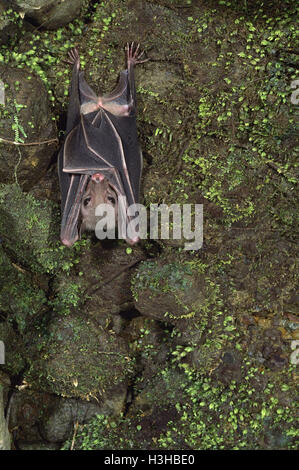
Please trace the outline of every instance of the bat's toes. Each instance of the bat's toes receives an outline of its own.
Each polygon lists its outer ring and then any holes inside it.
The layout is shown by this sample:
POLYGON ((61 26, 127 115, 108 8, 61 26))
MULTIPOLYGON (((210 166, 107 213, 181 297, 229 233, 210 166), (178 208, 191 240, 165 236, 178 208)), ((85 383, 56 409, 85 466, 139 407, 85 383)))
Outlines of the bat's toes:
POLYGON ((141 64, 149 61, 151 59, 149 58, 143 60, 139 60, 135 63, 140 64, 141 64))
POLYGON ((127 43, 127 48, 126 46, 128 58, 132 59, 133 57, 133 52, 134 42, 130 43, 132 44, 127 43))
POLYGON ((139 57, 137 56, 138 52, 139 48, 140 48, 140 44, 138 43, 135 49, 134 54, 134 58, 139 57))
POLYGON ((76 48, 72 48, 68 53, 69 59, 71 60, 67 61, 67 62, 71 64, 79 63, 79 56, 78 49, 76 48))
POLYGON ((135 48, 134 46, 134 42, 133 42, 129 45, 128 43, 127 46, 127 56, 128 62, 134 65, 146 62, 150 59, 145 59, 141 60, 142 56, 144 55, 144 51, 141 51, 140 53, 140 44, 138 43, 135 48))

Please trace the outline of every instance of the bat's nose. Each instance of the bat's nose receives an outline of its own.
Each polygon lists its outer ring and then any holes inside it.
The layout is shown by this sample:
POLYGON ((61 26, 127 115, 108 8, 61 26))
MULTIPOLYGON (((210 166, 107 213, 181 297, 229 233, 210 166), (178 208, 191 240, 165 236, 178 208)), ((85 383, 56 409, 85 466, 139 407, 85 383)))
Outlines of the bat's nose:
POLYGON ((134 245, 140 241, 140 238, 138 237, 136 237, 132 239, 126 239, 126 242, 131 245, 134 245))
POLYGON ((105 178, 103 174, 99 173, 95 173, 97 174, 93 174, 91 178, 92 181, 96 183, 98 183, 104 180, 104 178, 105 178))

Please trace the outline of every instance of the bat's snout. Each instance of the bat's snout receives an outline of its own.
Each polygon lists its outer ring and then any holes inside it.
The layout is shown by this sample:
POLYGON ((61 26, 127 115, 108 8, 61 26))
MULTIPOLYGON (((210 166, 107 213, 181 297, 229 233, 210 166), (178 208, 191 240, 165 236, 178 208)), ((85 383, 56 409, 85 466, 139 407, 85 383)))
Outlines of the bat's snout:
POLYGON ((132 246, 136 244, 140 241, 140 238, 138 237, 136 237, 132 239, 126 239, 126 241, 128 244, 132 246))

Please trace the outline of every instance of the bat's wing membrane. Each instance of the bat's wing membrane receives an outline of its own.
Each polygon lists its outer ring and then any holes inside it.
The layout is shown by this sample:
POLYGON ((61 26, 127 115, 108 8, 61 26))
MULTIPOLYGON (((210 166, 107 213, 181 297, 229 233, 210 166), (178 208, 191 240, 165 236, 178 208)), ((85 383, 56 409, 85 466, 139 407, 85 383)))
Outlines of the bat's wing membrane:
POLYGON ((123 106, 127 106, 129 109, 129 114, 132 115, 135 113, 135 97, 133 91, 135 90, 131 90, 128 70, 124 70, 120 72, 118 84, 117 85, 112 92, 103 96, 103 102, 106 110, 116 115, 121 115, 123 106), (114 105, 119 105, 119 112, 117 112, 117 106, 114 105))
POLYGON ((87 102, 92 101, 96 101, 97 99, 97 95, 87 83, 84 77, 84 72, 80 71, 79 73, 78 82, 80 99, 80 103, 81 105, 87 102))

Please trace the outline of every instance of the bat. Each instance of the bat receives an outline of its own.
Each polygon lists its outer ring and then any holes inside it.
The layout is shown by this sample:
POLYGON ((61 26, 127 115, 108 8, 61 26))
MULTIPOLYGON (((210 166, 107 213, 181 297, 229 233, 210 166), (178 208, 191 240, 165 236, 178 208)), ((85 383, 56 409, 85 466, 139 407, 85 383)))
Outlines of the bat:
MULTIPOLYGON (((130 218, 126 214, 127 207, 139 202, 139 192, 142 167, 142 155, 138 140, 136 121, 136 96, 134 74, 134 66, 149 59, 140 60, 144 52, 139 53, 139 43, 136 48, 133 43, 127 46, 127 68, 121 72, 117 86, 112 93, 102 96, 97 96, 87 83, 80 68, 80 60, 77 48, 70 50, 68 62, 73 65, 71 88, 67 115, 66 136, 58 158, 58 167, 61 197, 61 210, 62 214, 60 238, 63 244, 70 247, 79 239, 85 230, 94 230, 99 217, 95 216, 95 209, 100 203, 110 204, 116 212, 115 225, 119 222, 119 213, 128 224, 130 218)), ((138 242, 138 237, 131 239, 127 237, 126 241, 131 244, 138 242)))

